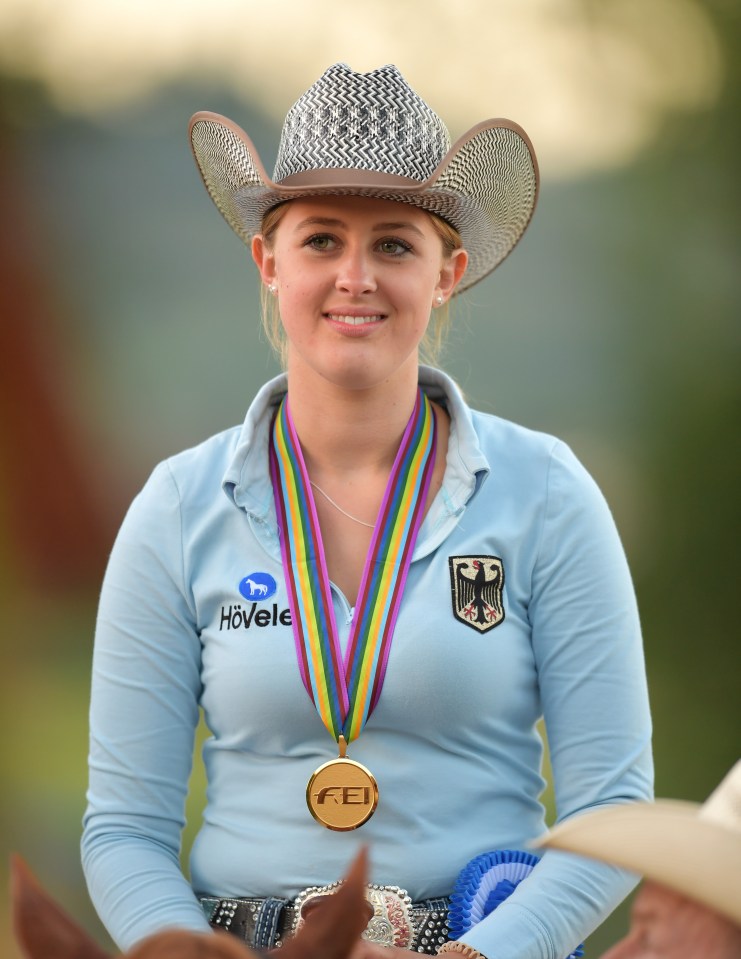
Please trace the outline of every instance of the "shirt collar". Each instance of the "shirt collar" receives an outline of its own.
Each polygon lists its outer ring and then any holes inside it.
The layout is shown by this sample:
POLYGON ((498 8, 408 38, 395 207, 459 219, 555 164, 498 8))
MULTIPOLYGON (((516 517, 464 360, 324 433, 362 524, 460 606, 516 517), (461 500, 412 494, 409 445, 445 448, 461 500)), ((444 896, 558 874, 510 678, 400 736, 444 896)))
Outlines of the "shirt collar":
MULTIPOLYGON (((457 515, 478 491, 490 470, 489 464, 483 453, 473 421, 472 413, 455 382, 446 374, 431 367, 419 366, 419 384, 429 397, 447 409, 451 421, 446 468, 440 497, 425 519, 423 529, 434 530, 452 516, 457 515)), ((273 494, 268 465, 269 432, 275 412, 287 390, 287 378, 285 373, 268 381, 259 391, 249 408, 231 461, 222 481, 223 489, 237 506, 263 520, 274 513, 273 494)))

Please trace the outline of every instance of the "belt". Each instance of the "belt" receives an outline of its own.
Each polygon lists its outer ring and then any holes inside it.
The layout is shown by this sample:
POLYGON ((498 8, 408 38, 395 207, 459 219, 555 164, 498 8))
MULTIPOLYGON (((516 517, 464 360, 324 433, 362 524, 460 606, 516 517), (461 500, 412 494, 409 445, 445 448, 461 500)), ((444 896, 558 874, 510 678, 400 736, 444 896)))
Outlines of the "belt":
MULTIPOLYGON (((412 902, 406 891, 398 887, 372 884, 367 886, 366 896, 373 912, 362 938, 383 946, 394 946, 423 954, 435 955, 439 946, 449 940, 448 925, 449 898, 439 898, 412 902)), ((213 928, 227 931, 256 949, 276 948, 299 929, 302 923, 302 908, 312 899, 332 894, 340 887, 338 882, 326 886, 306 888, 293 900, 274 898, 218 898, 207 896, 199 896, 205 916, 213 928)))

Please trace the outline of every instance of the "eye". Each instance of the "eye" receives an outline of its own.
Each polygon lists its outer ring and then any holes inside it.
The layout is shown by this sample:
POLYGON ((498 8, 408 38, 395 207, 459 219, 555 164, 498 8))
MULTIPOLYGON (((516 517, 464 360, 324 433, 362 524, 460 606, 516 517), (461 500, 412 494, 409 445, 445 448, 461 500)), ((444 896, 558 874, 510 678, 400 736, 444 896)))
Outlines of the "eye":
POLYGON ((332 249, 335 242, 334 238, 327 234, 314 234, 305 241, 305 245, 319 251, 326 251, 332 249))
POLYGON ((384 238, 378 242, 378 248, 383 255, 396 256, 400 256, 412 250, 411 245, 401 239, 395 238, 384 238))

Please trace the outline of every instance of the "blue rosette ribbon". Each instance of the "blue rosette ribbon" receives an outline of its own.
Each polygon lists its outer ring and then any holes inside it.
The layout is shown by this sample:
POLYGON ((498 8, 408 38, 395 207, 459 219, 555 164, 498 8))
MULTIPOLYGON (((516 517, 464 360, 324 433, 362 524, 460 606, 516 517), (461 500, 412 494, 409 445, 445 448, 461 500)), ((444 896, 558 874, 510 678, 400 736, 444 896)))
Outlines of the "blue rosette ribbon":
MULTIPOLYGON (((448 922, 450 939, 456 940, 497 908, 532 871, 536 864, 541 860, 530 852, 515 850, 498 850, 481 854, 470 861, 459 873, 450 900, 448 922)), ((585 954, 582 944, 565 959, 579 959, 585 954)))

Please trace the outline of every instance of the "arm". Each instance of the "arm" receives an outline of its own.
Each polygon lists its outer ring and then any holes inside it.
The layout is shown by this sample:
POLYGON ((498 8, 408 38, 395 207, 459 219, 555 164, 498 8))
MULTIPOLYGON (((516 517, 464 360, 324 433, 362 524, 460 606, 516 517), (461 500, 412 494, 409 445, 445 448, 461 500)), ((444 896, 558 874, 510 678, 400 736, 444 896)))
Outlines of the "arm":
POLYGON ((192 604, 184 581, 179 496, 167 464, 161 464, 132 505, 116 540, 104 581, 98 615, 94 656, 90 721, 89 791, 82 841, 83 865, 93 903, 118 946, 125 948, 166 926, 178 926, 206 932, 209 928, 198 903, 179 866, 180 835, 184 822, 184 805, 191 766, 200 691, 200 647, 192 604))
MULTIPOLYGON (((648 799, 652 793, 651 728, 639 623, 633 588, 617 532, 601 493, 569 449, 559 442, 552 451, 538 551, 533 570, 530 612, 532 639, 550 751, 559 820, 602 805, 648 799)), ((561 853, 547 852, 533 872, 496 911, 462 938, 491 959, 563 959, 615 908, 635 883, 635 878, 617 869, 561 853)))

